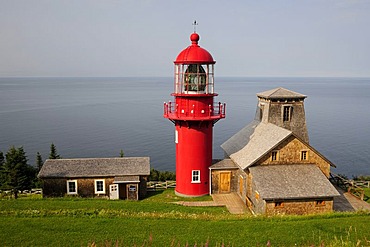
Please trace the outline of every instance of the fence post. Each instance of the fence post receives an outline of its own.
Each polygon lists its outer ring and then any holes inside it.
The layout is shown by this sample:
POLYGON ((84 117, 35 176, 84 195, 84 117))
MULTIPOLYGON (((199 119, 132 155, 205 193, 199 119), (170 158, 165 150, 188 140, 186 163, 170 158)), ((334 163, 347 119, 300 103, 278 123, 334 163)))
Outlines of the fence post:
POLYGON ((364 200, 364 190, 362 188, 360 198, 363 202, 364 200))

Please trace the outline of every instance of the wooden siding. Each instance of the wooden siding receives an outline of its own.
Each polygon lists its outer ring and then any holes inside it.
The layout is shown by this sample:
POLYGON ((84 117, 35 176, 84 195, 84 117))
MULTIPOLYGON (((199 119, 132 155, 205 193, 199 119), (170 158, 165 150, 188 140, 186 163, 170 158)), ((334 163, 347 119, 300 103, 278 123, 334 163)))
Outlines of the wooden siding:
MULTIPOLYGON (((82 197, 96 197, 109 198, 109 185, 113 184, 114 180, 114 177, 105 178, 97 177, 95 178, 75 178, 72 180, 77 180, 77 196, 82 197), (105 194, 95 194, 95 180, 105 180, 105 194)), ((71 179, 61 178, 43 178, 43 197, 62 197, 67 195, 67 181, 71 179)), ((136 190, 135 194, 139 193, 138 194, 139 199, 145 198, 147 190, 146 188, 147 176, 140 176, 140 181, 139 185, 136 190)), ((120 194, 122 193, 122 198, 127 198, 126 184, 119 184, 125 186, 120 186, 120 194)), ((131 192, 129 197, 136 200, 137 196, 133 196, 131 192)))
POLYGON ((43 197, 61 197, 66 195, 67 193, 67 188, 66 183, 67 179, 43 179, 43 197))
POLYGON ((317 154, 307 145, 294 136, 291 136, 286 140, 279 145, 278 147, 274 148, 274 151, 278 151, 278 158, 276 161, 272 161, 271 152, 262 157, 257 163, 263 165, 276 165, 283 164, 281 165, 294 164, 316 164, 325 175, 326 177, 330 177, 330 164, 320 156, 317 154), (307 154, 308 156, 306 160, 301 160, 301 151, 308 151, 307 154))
POLYGON ((145 198, 145 197, 147 193, 147 188, 148 176, 140 176, 139 191, 139 199, 141 199, 145 198))

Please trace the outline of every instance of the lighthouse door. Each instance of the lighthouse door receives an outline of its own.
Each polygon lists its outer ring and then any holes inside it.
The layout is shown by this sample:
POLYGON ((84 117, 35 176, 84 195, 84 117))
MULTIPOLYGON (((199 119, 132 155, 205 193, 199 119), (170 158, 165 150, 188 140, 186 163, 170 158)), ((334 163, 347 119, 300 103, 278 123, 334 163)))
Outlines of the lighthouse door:
POLYGON ((230 184, 231 172, 220 172, 220 179, 219 192, 222 193, 229 193, 230 191, 230 184))

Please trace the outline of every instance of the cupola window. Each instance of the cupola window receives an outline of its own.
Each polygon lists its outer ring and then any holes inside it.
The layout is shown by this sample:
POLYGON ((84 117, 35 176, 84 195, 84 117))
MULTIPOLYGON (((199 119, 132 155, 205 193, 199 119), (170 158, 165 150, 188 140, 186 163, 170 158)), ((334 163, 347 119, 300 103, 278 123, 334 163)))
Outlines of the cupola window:
POLYGON ((283 106, 283 119, 284 123, 286 121, 290 121, 292 116, 292 106, 283 106))

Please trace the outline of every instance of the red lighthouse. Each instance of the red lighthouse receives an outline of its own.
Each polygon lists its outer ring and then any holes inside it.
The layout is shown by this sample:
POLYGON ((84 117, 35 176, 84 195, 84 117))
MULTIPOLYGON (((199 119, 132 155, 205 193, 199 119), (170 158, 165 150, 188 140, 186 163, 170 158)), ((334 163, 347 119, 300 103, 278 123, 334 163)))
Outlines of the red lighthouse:
POLYGON ((214 91, 214 67, 215 61, 210 53, 198 45, 199 35, 194 32, 190 37, 192 44, 182 51, 179 54, 174 62, 175 66, 174 92, 170 95, 174 96, 174 102, 164 103, 164 117, 172 121, 175 125, 176 161, 176 195, 192 197, 206 195, 209 191, 209 168, 212 162, 213 130, 213 125, 220 119, 225 117, 225 104, 215 103, 213 98, 218 95, 214 91))

